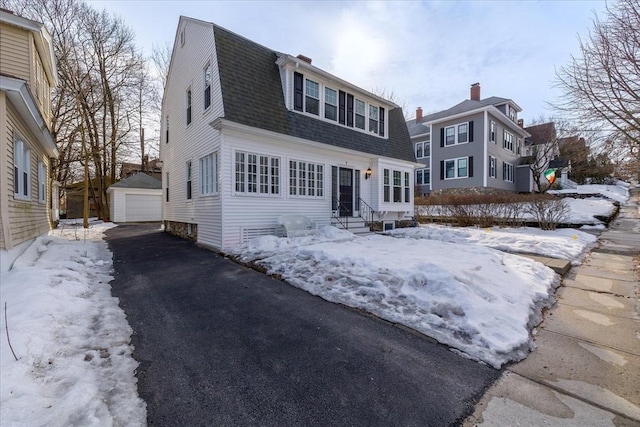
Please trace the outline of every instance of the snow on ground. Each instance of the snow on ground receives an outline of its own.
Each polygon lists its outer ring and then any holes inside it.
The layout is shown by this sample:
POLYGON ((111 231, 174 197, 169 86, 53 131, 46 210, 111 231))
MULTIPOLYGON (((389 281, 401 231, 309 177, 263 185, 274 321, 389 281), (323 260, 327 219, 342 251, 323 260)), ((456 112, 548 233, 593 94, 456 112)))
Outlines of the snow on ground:
POLYGON ((619 180, 616 185, 604 185, 600 184, 578 185, 576 189, 550 190, 549 194, 600 194, 612 200, 614 200, 622 204, 626 203, 629 197, 628 189, 630 185, 619 180))
POLYGON ((117 301, 110 293, 112 255, 102 238, 104 230, 114 225, 94 222, 86 232, 67 223, 45 236, 40 237, 14 262, 13 269, 3 274, 0 285, 2 308, 0 319, 0 426, 65 426, 74 425, 91 426, 122 425, 133 426, 146 424, 146 406, 137 394, 135 372, 138 364, 132 357, 132 348, 129 344, 132 331, 117 301), (18 360, 14 359, 9 341, 18 360))
POLYGON ((405 228, 393 230, 385 233, 394 237, 405 237, 415 239, 425 239, 455 243, 468 245, 473 244, 489 247, 511 253, 529 253, 554 258, 570 260, 573 265, 579 265, 589 249, 595 245, 597 239, 593 235, 573 229, 559 229, 551 231, 528 227, 514 228, 505 228, 493 227, 489 228, 457 227, 429 224, 414 228, 405 228))
MULTIPOLYGON (((324 299, 365 310, 390 321, 404 324, 455 348, 474 359, 483 361, 497 368, 508 362, 523 359, 533 345, 529 332, 541 319, 541 309, 553 302, 553 289, 559 285, 559 278, 550 268, 529 259, 470 242, 463 244, 444 241, 444 233, 441 239, 405 238, 377 235, 362 237, 331 227, 323 227, 314 235, 296 238, 260 237, 235 248, 232 253, 244 262, 253 262, 266 268, 269 274, 277 274, 290 283, 324 299)), ((508 233, 504 233, 502 247, 514 251, 523 244, 514 231, 509 245, 508 233)), ((571 247, 583 242, 583 250, 590 238, 574 230, 580 238, 559 238, 571 247)), ((568 251, 580 257, 583 251, 576 247, 568 251)), ((555 247, 550 238, 546 247, 555 247)))
POLYGON ((602 221, 596 218, 596 216, 603 217, 608 217, 612 215, 617 207, 609 200, 604 198, 588 198, 584 199, 564 198, 565 203, 569 203, 570 211, 569 216, 561 222, 571 224, 584 224, 593 225, 602 224, 602 221))

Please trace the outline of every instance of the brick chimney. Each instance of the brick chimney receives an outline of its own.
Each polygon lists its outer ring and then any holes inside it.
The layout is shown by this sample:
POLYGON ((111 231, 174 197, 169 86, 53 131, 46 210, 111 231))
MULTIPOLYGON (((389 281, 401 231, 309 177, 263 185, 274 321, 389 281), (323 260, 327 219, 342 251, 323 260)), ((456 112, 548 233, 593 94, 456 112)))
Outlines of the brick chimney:
POLYGON ((312 63, 312 59, 304 55, 300 54, 296 56, 298 57, 297 58, 301 60, 310 64, 312 63))
POLYGON ((416 110, 416 123, 418 123, 422 121, 423 116, 423 112, 421 107, 418 107, 416 110))
POLYGON ((481 97, 481 90, 480 83, 475 83, 471 85, 470 92, 470 99, 476 101, 480 101, 481 97))
POLYGON ((522 119, 518 119, 517 122, 518 125, 522 128, 524 128, 524 120, 522 119))

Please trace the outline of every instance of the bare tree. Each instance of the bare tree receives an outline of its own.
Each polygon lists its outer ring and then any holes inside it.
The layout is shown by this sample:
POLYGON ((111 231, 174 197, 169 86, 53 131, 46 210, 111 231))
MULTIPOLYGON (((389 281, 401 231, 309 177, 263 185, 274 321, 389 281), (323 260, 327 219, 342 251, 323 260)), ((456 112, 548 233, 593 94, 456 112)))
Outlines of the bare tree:
POLYGON ((527 142, 525 150, 527 155, 526 157, 538 192, 544 193, 550 189, 553 184, 546 178, 545 173, 550 167, 550 162, 560 157, 560 141, 571 134, 571 130, 565 122, 547 121, 543 116, 538 119, 530 126, 524 129, 532 135, 527 142))
POLYGON ((148 111, 142 108, 141 93, 148 75, 144 72, 146 65, 134 42, 133 32, 119 19, 104 11, 97 11, 85 3, 71 0, 7 0, 4 4, 22 15, 45 23, 52 35, 59 77, 59 86, 54 90, 52 131, 61 153, 56 173, 57 179, 64 185, 76 180, 84 169, 89 175, 85 180, 95 204, 97 216, 108 220, 109 212, 109 202, 106 191, 108 186, 116 180, 116 166, 131 145, 138 146, 138 136, 142 131, 140 117, 148 111), (130 137, 138 129, 137 136, 130 137))
POLYGON ((564 92, 563 100, 554 106, 559 112, 576 121, 583 128, 593 132, 600 131, 607 135, 616 134, 613 138, 608 136, 603 139, 614 140, 621 142, 628 155, 637 160, 640 155, 640 0, 619 0, 607 4, 604 18, 600 19, 596 16, 593 21, 593 28, 585 39, 580 39, 580 54, 572 57, 570 63, 557 72, 556 86, 564 92))

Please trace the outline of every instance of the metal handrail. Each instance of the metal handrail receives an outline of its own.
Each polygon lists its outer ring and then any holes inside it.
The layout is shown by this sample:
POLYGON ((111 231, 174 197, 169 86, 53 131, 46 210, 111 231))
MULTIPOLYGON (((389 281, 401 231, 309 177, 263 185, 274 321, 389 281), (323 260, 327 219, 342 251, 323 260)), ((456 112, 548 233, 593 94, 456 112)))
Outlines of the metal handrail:
POLYGON ((334 201, 336 205, 337 210, 336 211, 332 211, 332 218, 334 218, 346 229, 348 229, 348 216, 340 216, 340 212, 344 210, 345 211, 347 211, 346 207, 340 202, 339 198, 335 198, 334 201))
POLYGON ((360 210, 361 216, 364 220, 370 224, 373 223, 373 219, 375 212, 375 210, 361 198, 359 198, 360 210), (364 205, 366 209, 363 208, 364 205))

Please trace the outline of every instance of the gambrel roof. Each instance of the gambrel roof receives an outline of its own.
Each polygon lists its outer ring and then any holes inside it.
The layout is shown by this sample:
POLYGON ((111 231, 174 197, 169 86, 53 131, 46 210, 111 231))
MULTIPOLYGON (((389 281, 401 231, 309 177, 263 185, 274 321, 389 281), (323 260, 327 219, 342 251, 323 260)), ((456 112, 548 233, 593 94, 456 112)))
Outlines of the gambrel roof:
POLYGON ((276 62, 280 54, 212 23, 213 27, 224 109, 224 119, 244 125, 329 145, 379 156, 415 162, 415 157, 401 108, 392 108, 388 113, 388 138, 382 138, 325 121, 287 110, 283 94, 282 82, 279 67, 276 62))

